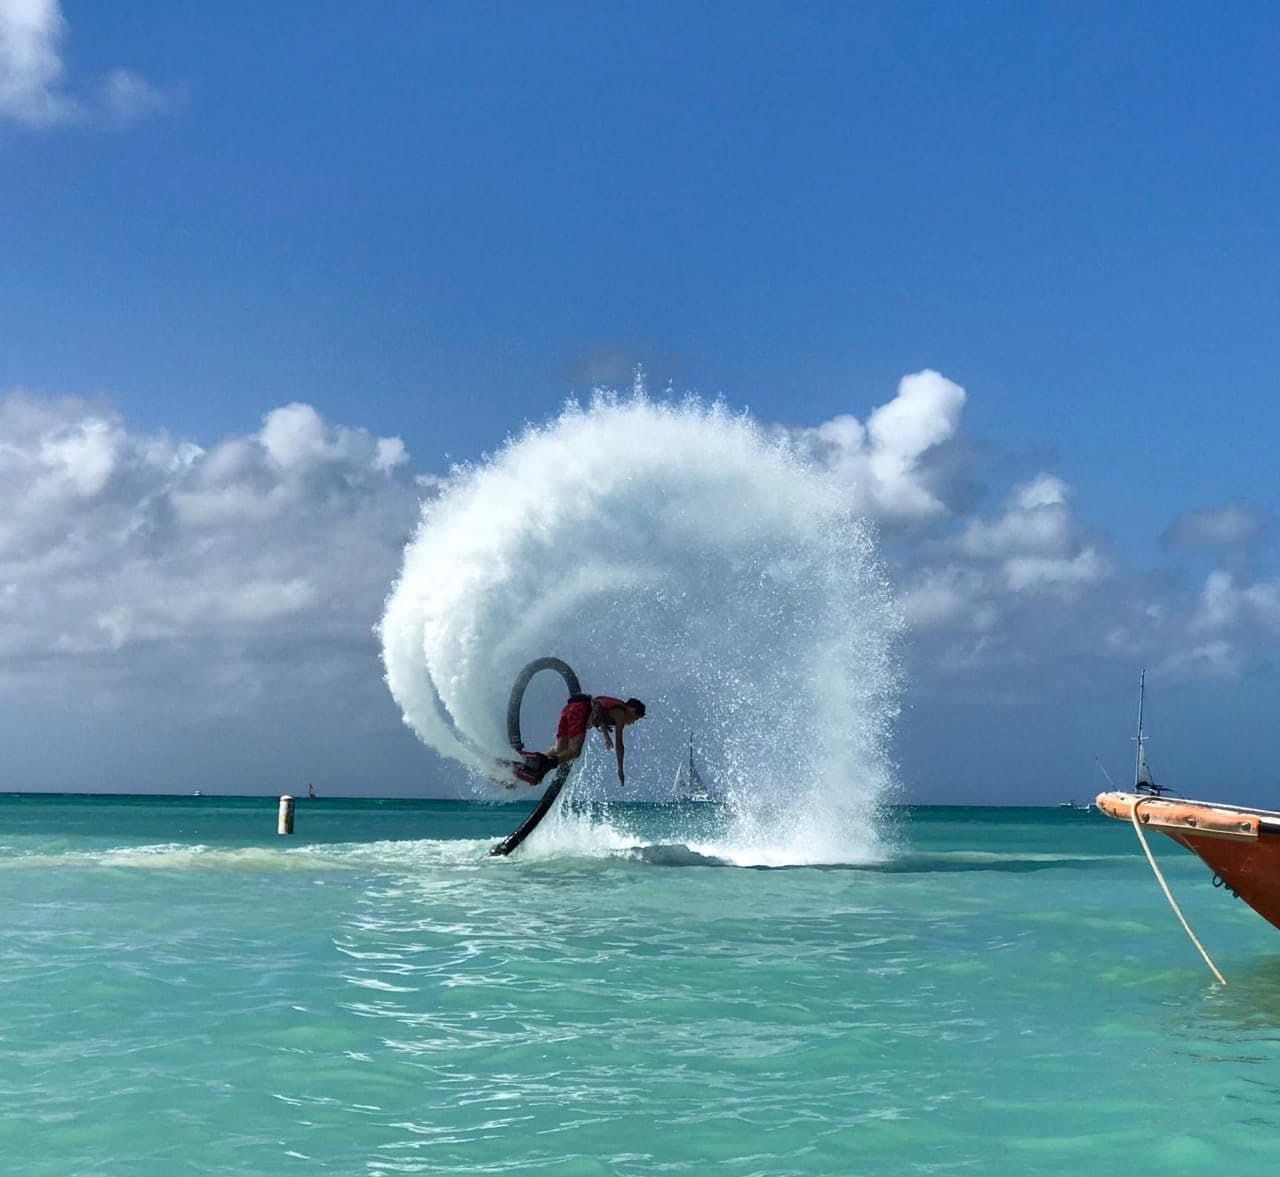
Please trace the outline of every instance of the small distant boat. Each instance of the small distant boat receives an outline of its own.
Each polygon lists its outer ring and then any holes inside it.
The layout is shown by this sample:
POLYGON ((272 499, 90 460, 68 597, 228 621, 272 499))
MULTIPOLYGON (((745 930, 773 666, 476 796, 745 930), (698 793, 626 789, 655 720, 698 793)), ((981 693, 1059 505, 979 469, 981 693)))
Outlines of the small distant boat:
POLYGON ((1059 804, 1059 808, 1083 812, 1087 812, 1091 810, 1093 806, 1086 804, 1082 804, 1074 800, 1068 800, 1059 804))
POLYGON ((717 799, 706 786, 695 764, 693 753, 693 736, 690 732, 687 753, 678 766, 673 785, 673 796, 677 803, 701 803, 712 802, 717 799))
POLYGON ((195 790, 192 795, 197 798, 202 797, 203 793, 199 790, 195 790))
POLYGON ((1214 886, 1224 887, 1273 925, 1280 929, 1280 812, 1164 796, 1170 789, 1156 784, 1146 763, 1142 722, 1142 699, 1145 683, 1145 673, 1140 681, 1138 747, 1133 792, 1103 792, 1096 797, 1096 808, 1111 818, 1161 832, 1199 857, 1212 870, 1214 886))
POLYGON ((1156 783, 1146 760, 1145 747, 1147 740, 1144 730, 1145 669, 1140 674, 1139 700, 1136 745, 1135 783, 1134 789, 1136 793, 1159 796, 1172 791, 1167 787, 1156 783))

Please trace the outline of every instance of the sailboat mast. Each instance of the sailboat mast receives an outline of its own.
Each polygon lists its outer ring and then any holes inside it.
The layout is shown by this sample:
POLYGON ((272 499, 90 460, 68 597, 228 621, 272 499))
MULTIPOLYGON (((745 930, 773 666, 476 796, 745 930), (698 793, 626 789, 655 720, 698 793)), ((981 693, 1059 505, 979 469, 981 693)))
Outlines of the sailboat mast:
POLYGON ((1141 782, 1142 770, 1144 762, 1143 747, 1145 739, 1143 731, 1143 719, 1145 684, 1145 667, 1140 672, 1140 684, 1138 708, 1138 718, 1136 744, 1135 775, 1135 792, 1141 782))

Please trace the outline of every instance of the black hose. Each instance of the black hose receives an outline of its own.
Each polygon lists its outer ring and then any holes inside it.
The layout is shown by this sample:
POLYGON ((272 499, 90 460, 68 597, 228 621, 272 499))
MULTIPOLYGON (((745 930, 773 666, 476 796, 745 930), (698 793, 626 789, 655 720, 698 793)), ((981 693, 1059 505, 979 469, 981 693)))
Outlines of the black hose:
POLYGON ((523 750, 520 722, 523 697, 528 686, 535 674, 543 670, 553 670, 560 674, 567 686, 569 695, 581 694, 581 688, 577 675, 567 663, 557 657, 542 657, 530 662, 521 670, 512 687, 507 710, 507 732, 509 744, 517 751, 523 750))
MULTIPOLYGON (((523 698, 530 681, 540 670, 553 670, 562 675, 571 697, 582 693, 578 678, 570 666, 562 660, 554 657, 543 657, 530 662, 522 669, 513 686, 509 700, 507 716, 508 741, 517 752, 522 752, 523 748, 520 721, 523 698)), ((573 766, 571 761, 559 765, 553 778, 536 807, 513 833, 490 850, 490 856, 507 856, 522 843, 540 823, 552 807, 568 778, 573 766)))

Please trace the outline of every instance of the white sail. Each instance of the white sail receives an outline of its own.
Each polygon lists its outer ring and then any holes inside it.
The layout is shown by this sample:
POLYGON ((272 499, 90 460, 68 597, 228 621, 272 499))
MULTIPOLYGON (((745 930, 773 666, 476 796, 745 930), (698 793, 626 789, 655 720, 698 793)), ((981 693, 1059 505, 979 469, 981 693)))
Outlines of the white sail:
POLYGON ((707 796, 707 791, 690 753, 688 768, 688 780, 690 797, 701 799, 707 796))
POLYGON ((673 794, 678 802, 709 801, 713 799, 698 771, 693 756, 693 741, 691 733, 686 755, 679 763, 673 785, 673 794))
POLYGON ((1138 789, 1155 787, 1155 783, 1145 757, 1145 736, 1144 741, 1139 747, 1137 764, 1136 785, 1138 789))

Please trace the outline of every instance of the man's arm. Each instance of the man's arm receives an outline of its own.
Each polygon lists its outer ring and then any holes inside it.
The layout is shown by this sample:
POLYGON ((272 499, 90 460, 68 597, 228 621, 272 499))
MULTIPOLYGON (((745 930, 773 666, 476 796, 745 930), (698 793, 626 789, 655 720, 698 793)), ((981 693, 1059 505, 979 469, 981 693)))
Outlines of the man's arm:
POLYGON ((624 757, 625 754, 623 733, 624 729, 622 723, 616 724, 616 747, 617 769, 620 786, 625 788, 624 757))

